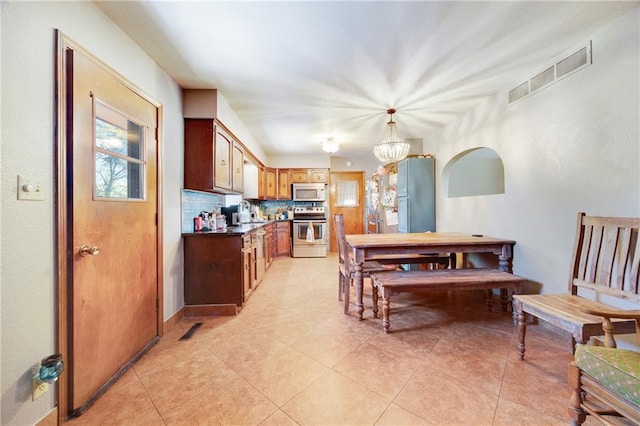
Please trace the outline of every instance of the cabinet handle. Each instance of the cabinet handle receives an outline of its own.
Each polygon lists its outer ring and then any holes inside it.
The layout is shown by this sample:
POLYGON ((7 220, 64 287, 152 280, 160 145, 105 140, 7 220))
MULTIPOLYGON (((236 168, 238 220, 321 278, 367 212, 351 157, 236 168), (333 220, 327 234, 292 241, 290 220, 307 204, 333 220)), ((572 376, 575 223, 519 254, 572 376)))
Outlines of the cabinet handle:
POLYGON ((220 160, 221 166, 226 166, 226 161, 224 160, 220 160))

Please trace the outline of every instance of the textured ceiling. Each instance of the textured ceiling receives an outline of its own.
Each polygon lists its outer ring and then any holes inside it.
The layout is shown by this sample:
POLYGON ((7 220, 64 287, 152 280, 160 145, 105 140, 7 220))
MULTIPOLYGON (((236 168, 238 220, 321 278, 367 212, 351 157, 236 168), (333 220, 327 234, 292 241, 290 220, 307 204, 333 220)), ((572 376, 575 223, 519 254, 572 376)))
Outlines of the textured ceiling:
POLYGON ((372 146, 383 139, 388 107, 399 110, 394 117, 402 137, 427 139, 434 131, 485 98, 520 83, 561 54, 588 38, 595 30, 637 5, 639 1, 503 2, 484 1, 472 2, 270 2, 105 1, 96 4, 184 88, 218 88, 266 153, 321 153, 321 142, 331 135, 341 144, 340 156, 371 155, 372 146))

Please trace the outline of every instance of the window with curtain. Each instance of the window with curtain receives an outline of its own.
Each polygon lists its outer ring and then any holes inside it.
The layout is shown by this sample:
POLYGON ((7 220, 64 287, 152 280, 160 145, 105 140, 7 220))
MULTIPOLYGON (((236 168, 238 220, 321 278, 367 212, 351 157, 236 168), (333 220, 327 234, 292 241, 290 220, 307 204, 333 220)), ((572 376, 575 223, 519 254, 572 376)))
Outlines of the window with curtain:
POLYGON ((337 192, 336 203, 335 205, 338 207, 356 207, 359 205, 358 188, 358 181, 339 181, 336 188, 337 192))

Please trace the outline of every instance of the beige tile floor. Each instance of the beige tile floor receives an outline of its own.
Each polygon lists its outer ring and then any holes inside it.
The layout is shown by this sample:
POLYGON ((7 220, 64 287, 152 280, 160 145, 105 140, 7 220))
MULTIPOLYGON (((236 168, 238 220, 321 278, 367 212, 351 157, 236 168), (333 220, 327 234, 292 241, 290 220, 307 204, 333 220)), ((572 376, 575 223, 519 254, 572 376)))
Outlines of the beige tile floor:
MULTIPOLYGON (((337 259, 334 254, 325 259, 276 259, 264 280, 237 317, 185 318, 169 332, 82 416, 69 422, 73 425, 297 425, 568 425, 567 405, 570 393, 566 380, 567 365, 571 359, 565 338, 541 326, 528 327, 526 361, 517 360, 515 330, 509 313, 486 311, 484 292, 455 292, 424 295, 402 294, 392 302, 391 334, 383 334, 381 320, 372 318, 369 297, 365 301, 365 319, 359 322, 352 313, 344 316, 342 302, 337 301, 337 259), (189 340, 178 340, 196 322, 204 323, 189 340)), ((371 294, 366 282, 366 296, 371 294)))

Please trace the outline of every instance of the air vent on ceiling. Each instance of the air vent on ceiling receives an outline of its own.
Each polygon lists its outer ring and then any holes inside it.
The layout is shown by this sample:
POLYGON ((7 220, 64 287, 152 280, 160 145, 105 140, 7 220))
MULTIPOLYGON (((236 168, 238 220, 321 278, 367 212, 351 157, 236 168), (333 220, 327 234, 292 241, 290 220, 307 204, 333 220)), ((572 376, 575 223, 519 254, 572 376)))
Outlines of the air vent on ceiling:
POLYGON ((586 45, 569 55, 556 62, 525 82, 510 90, 508 94, 510 104, 520 100, 550 85, 555 82, 576 72, 592 63, 591 40, 586 45))

